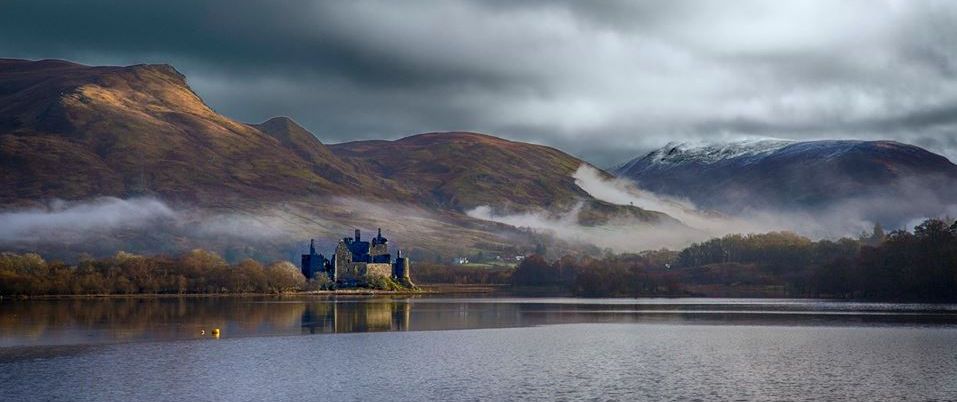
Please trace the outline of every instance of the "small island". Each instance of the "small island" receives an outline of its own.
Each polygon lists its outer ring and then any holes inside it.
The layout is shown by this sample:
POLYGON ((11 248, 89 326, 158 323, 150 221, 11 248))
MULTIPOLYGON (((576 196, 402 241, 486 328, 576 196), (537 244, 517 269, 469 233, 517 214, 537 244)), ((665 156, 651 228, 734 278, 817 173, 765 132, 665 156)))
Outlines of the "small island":
POLYGON ((312 281, 323 275, 338 288, 364 287, 371 285, 375 288, 414 288, 410 275, 411 259, 402 256, 401 250, 397 250, 397 257, 393 260, 388 248, 388 240, 383 235, 380 227, 377 236, 370 241, 362 241, 360 229, 356 229, 354 237, 344 237, 339 241, 331 259, 316 253, 314 238, 310 242, 309 254, 303 254, 301 261, 301 272, 306 279, 312 281))

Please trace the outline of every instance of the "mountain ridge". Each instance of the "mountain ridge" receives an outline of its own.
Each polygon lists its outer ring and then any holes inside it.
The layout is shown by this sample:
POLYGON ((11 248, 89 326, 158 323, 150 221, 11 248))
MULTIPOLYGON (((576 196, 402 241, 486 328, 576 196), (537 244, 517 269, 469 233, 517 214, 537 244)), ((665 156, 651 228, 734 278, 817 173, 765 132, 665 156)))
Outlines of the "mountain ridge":
POLYGON ((175 208, 197 208, 252 216, 273 205, 283 210, 282 219, 301 219, 300 232, 329 232, 354 223, 374 226, 374 221, 393 220, 386 205, 408 205, 430 213, 436 225, 472 239, 463 248, 485 243, 508 244, 501 237, 506 231, 501 224, 479 221, 465 214, 469 209, 486 205, 506 213, 538 211, 561 213, 583 203, 581 220, 595 225, 619 216, 651 223, 670 218, 666 215, 629 206, 606 205, 578 187, 571 175, 584 162, 557 149, 475 133, 423 133, 392 141, 365 141, 327 145, 288 117, 275 117, 260 123, 244 123, 216 113, 189 86, 185 76, 169 65, 139 65, 123 67, 93 67, 56 60, 36 61, 1 59, 0 68, 0 208, 43 207, 48 200, 80 201, 102 197, 155 197, 175 208), (369 205, 376 205, 377 213, 369 215, 369 205))
POLYGON ((329 179, 314 173, 308 163, 294 156, 275 139, 250 126, 217 114, 187 85, 183 75, 167 65, 139 65, 127 67, 89 67, 67 62, 42 61, 38 62, 8 60, 0 64, 0 115, 6 116, 1 127, 4 174, 1 178, 0 203, 10 203, 18 199, 55 198, 75 199, 102 195, 122 197, 141 194, 159 194, 170 200, 214 205, 239 201, 248 196, 271 199, 289 187, 299 187, 304 192, 330 192, 337 189, 329 179))
MULTIPOLYGON (((838 140, 794 141, 775 141, 762 143, 753 142, 710 145, 693 147, 672 144, 631 160, 614 172, 618 176, 633 180, 642 188, 654 192, 688 199, 702 207, 732 213, 747 209, 785 210, 826 207, 850 200, 866 200, 870 197, 875 203, 888 197, 902 201, 919 191, 922 198, 934 198, 942 203, 956 199, 952 187, 957 181, 957 166, 944 157, 916 146, 890 141, 838 140)), ((879 214, 873 218, 897 222, 920 211, 913 210, 896 214, 879 214)))

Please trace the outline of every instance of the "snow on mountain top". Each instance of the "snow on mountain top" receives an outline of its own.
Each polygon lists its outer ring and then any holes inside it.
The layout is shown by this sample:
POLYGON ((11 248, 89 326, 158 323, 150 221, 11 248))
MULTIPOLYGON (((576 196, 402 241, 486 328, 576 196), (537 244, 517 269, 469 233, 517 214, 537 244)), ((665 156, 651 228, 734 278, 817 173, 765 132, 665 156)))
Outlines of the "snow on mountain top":
POLYGON ((767 155, 795 143, 795 141, 778 139, 750 139, 724 143, 703 144, 699 143, 671 143, 660 149, 649 154, 652 163, 679 163, 689 161, 708 164, 724 160, 745 157, 767 155))
POLYGON ((691 163, 712 164, 726 160, 733 159, 765 156, 797 142, 798 141, 772 138, 760 138, 721 143, 682 142, 682 143, 673 142, 640 158, 634 159, 614 169, 617 172, 627 172, 637 165, 646 166, 668 164, 680 164, 691 163))
POLYGON ((815 158, 822 159, 837 157, 857 148, 865 143, 892 144, 888 142, 881 142, 854 140, 823 140, 801 141, 772 138, 758 138, 718 143, 688 142, 672 142, 661 148, 611 169, 618 174, 634 174, 638 171, 690 164, 707 165, 730 163, 742 166, 752 164, 769 157, 782 157, 794 155, 811 155, 815 158))

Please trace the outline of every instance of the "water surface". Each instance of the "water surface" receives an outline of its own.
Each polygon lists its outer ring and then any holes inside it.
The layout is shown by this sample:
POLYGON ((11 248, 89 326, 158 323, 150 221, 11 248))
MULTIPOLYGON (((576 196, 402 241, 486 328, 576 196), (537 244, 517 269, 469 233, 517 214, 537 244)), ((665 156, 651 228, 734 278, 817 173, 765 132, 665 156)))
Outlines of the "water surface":
POLYGON ((941 304, 854 303, 811 300, 763 299, 604 299, 440 297, 395 298, 353 297, 88 299, 0 302, 0 387, 3 400, 93 400, 116 399, 177 400, 364 400, 590 399, 899 400, 957 400, 957 306, 941 304), (212 327, 222 330, 218 339, 210 334, 212 327))

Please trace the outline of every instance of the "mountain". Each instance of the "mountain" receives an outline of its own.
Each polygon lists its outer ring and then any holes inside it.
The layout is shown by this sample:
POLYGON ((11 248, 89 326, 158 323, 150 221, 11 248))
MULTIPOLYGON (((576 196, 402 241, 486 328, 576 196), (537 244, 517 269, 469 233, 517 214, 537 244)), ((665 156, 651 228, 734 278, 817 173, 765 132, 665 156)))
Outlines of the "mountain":
MULTIPOLYGON (((295 154, 310 166, 314 173, 342 186, 341 190, 346 194, 371 196, 392 200, 409 201, 409 195, 392 184, 371 173, 373 172, 358 165, 352 160, 345 160, 335 153, 326 145, 320 142, 314 134, 310 132, 288 117, 276 117, 259 124, 252 124, 251 126, 279 141, 282 146, 295 154)), ((324 192, 329 191, 324 188, 319 189, 324 192)), ((338 194, 332 190, 331 194, 338 194)))
MULTIPOLYGON (((349 165, 331 158, 320 164, 304 158, 273 136, 214 112, 188 87, 184 76, 168 65, 140 65, 125 67, 91 67, 60 61, 0 60, 0 203, 5 204, 48 198, 78 199, 104 195, 122 197, 147 194, 162 196, 165 200, 206 205, 229 205, 248 199, 282 199, 290 193, 315 194, 384 193, 375 187, 367 188, 349 165)), ((322 145, 315 140, 308 152, 322 155, 322 145)))
MULTIPOLYGON (((393 141, 378 140, 349 142, 329 146, 337 155, 372 169, 375 175, 394 181, 434 208, 464 211, 481 206, 489 206, 502 213, 535 211, 543 209, 554 212, 570 211, 579 202, 584 203, 578 213, 580 223, 591 225, 602 224, 616 218, 636 219, 647 222, 673 221, 668 215, 631 206, 611 204, 594 198, 577 185, 572 175, 585 162, 551 147, 512 141, 484 134, 467 132, 444 132, 419 134, 393 141)), ((611 179, 612 175, 599 171, 604 177, 611 179)))
POLYGON ((879 200, 891 199, 913 205, 914 209, 900 205, 885 210, 879 218, 898 220, 907 215, 936 213, 928 204, 940 204, 957 199, 954 188, 957 183, 957 167, 946 158, 916 146, 890 141, 854 141, 850 140, 796 141, 765 139, 706 145, 671 144, 628 162, 615 170, 616 175, 634 180, 641 188, 663 194, 686 198, 703 207, 731 213, 740 212, 743 208, 776 210, 787 209, 814 210, 854 200, 871 200, 877 206, 879 200))
POLYGON ((332 145, 331 149, 336 153, 372 169, 376 175, 404 184, 421 199, 427 199, 433 206, 463 210, 482 205, 492 205, 508 209, 524 210, 531 206, 569 206, 574 199, 587 199, 591 197, 578 187, 571 176, 583 161, 550 147, 510 141, 483 134, 462 132, 420 134, 393 141, 360 141, 332 145))
POLYGON ((458 245, 466 248, 478 244, 511 244, 506 226, 469 218, 466 211, 484 205, 504 213, 580 211, 580 222, 596 225, 618 217, 645 222, 671 221, 667 215, 630 206, 613 205, 594 198, 577 186, 571 175, 585 162, 553 148, 506 140, 483 134, 458 132, 421 134, 393 141, 364 141, 327 145, 289 118, 277 117, 258 124, 246 124, 216 113, 188 86, 186 77, 168 65, 138 65, 123 67, 94 67, 56 60, 35 61, 0 59, 0 209, 45 205, 48 200, 82 201, 102 197, 154 197, 179 209, 199 209, 240 215, 257 221, 280 222, 283 231, 292 226, 298 236, 333 234, 354 225, 396 224, 395 211, 409 211, 431 233, 418 236, 434 244, 454 234, 469 241, 458 245), (267 208, 270 219, 260 219, 267 208))
POLYGON ((464 209, 486 204, 508 208, 567 206, 575 199, 590 199, 569 176, 583 161, 552 148, 510 141, 486 135, 471 133, 429 133, 392 141, 365 141, 327 146, 289 118, 278 117, 259 124, 243 124, 214 112, 187 86, 185 77, 168 65, 141 65, 126 67, 90 67, 62 61, 0 60, 0 153, 3 172, 0 181, 0 205, 45 198, 79 199, 102 195, 124 197, 146 194, 202 205, 228 205, 246 200, 284 200, 305 196, 352 196, 389 201, 413 202, 439 208, 464 209))

